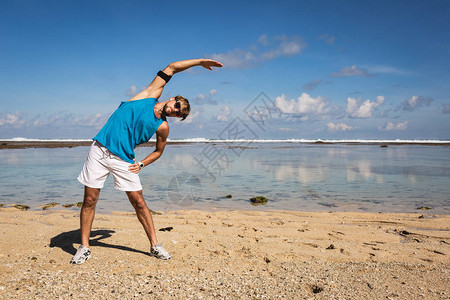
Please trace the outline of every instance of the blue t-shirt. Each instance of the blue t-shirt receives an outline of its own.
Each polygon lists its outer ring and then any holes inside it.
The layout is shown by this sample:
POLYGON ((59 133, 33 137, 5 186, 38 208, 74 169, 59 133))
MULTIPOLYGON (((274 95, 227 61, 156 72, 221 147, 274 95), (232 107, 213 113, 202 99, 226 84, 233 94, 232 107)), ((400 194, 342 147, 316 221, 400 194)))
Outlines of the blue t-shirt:
POLYGON ((148 98, 139 100, 122 102, 118 108, 111 116, 107 122, 97 135, 92 139, 99 142, 107 148, 112 153, 127 162, 134 163, 135 154, 134 150, 137 145, 147 142, 151 138, 163 121, 162 119, 156 117, 154 113, 154 107, 157 102, 157 98, 148 98))

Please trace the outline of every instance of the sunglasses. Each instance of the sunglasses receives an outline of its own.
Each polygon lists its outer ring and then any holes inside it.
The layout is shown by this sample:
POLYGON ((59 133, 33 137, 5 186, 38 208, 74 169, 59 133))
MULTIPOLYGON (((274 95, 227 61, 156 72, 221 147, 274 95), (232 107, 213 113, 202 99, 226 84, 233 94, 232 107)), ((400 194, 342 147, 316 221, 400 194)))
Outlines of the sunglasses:
POLYGON ((175 107, 178 111, 176 112, 176 116, 179 117, 181 117, 181 105, 180 101, 176 99, 175 101, 176 101, 174 105, 174 109, 175 107))

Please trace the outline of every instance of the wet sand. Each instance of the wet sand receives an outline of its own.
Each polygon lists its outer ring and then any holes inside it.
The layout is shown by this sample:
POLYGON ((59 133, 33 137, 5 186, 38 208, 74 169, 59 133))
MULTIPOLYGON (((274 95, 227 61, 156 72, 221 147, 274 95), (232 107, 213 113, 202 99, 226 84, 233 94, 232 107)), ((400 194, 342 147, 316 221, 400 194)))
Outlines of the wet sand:
POLYGON ((144 232, 133 213, 96 214, 91 239, 92 259, 81 265, 70 265, 69 261, 79 245, 78 230, 78 212, 69 210, 23 211, 4 206, 0 211, 1 228, 0 253, 0 299, 46 299, 50 298, 127 299, 225 299, 262 298, 317 299, 448 299, 450 295, 450 215, 414 214, 299 212, 272 211, 268 212, 236 211, 175 211, 153 216, 159 239, 174 258, 168 261, 157 260, 148 255, 149 245, 144 232), (169 231, 158 231, 167 227, 174 227, 169 231))

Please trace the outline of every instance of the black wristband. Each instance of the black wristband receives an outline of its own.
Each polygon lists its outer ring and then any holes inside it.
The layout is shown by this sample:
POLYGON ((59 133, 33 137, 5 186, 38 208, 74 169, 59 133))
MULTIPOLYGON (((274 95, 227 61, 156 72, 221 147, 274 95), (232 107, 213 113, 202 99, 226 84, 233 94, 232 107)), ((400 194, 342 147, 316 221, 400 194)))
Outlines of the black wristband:
POLYGON ((172 77, 172 76, 166 74, 162 71, 161 70, 156 74, 168 83, 169 81, 172 77))

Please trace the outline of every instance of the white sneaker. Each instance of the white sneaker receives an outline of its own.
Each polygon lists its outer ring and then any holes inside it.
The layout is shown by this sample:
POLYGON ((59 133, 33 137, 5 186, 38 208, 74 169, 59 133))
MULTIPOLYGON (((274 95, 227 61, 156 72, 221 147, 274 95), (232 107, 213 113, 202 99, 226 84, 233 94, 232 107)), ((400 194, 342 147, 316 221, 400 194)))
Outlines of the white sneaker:
POLYGON ((70 262, 72 264, 81 264, 85 262, 87 260, 91 258, 91 253, 90 249, 86 246, 85 245, 81 245, 74 256, 73 257, 70 262))
POLYGON ((165 250, 162 246, 162 244, 158 243, 160 244, 156 244, 154 247, 151 247, 150 252, 150 256, 153 256, 159 259, 167 260, 172 258, 172 257, 169 252, 165 250))

